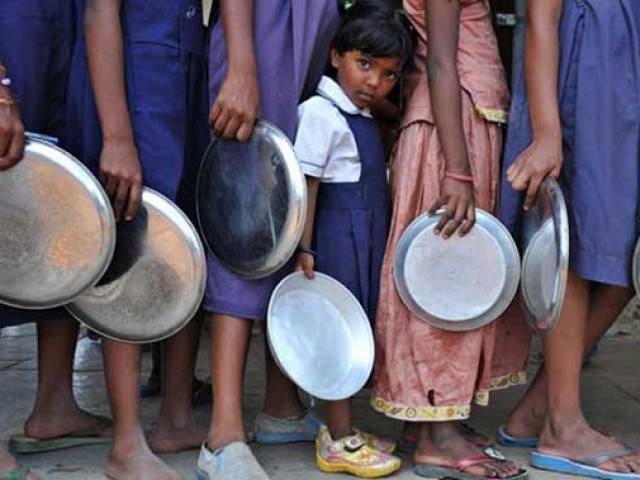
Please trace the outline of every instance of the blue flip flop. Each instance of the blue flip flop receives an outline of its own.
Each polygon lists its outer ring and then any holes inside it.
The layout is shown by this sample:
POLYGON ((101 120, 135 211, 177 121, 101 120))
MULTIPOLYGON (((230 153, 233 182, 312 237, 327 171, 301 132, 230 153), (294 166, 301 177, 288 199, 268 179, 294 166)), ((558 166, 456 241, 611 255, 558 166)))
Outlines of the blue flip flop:
POLYGON ((610 460, 628 455, 635 452, 630 448, 626 447, 615 451, 604 452, 588 457, 577 460, 573 460, 557 456, 545 454, 536 451, 531 454, 530 462, 531 466, 538 469, 579 476, 604 480, 640 480, 640 474, 636 473, 620 473, 604 470, 597 467, 610 460))
POLYGON ((537 448, 540 440, 536 437, 515 437, 509 434, 506 430, 506 426, 500 426, 498 432, 498 436, 497 440, 500 445, 508 447, 531 448, 537 448))

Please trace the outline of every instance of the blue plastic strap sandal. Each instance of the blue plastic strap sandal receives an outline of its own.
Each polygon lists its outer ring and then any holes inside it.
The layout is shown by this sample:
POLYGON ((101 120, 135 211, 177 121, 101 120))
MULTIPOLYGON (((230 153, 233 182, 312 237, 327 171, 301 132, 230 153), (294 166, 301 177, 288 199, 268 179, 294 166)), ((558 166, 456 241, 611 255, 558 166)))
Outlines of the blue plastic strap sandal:
POLYGON ((508 447, 527 448, 537 448, 540 440, 536 437, 515 437, 509 434, 506 430, 506 426, 500 426, 498 432, 498 436, 497 440, 500 445, 508 447))
POLYGON ((629 455, 635 452, 633 449, 626 447, 625 448, 612 451, 599 453, 592 456, 583 458, 578 460, 573 460, 557 456, 544 454, 539 452, 532 452, 530 462, 532 466, 539 469, 597 479, 606 480, 640 480, 640 474, 636 473, 619 473, 609 471, 599 468, 599 465, 611 460, 629 455))

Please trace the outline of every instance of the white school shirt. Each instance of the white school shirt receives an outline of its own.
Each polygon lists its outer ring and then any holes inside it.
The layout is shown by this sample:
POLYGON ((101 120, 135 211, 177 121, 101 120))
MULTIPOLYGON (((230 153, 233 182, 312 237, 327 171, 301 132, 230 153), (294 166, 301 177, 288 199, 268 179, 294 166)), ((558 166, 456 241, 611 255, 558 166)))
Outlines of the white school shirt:
POLYGON ((355 138, 346 119, 341 112, 373 118, 368 109, 360 109, 352 103, 338 83, 325 75, 320 81, 317 90, 317 94, 298 106, 298 128, 294 148, 303 173, 309 176, 318 178, 325 183, 343 183, 360 181, 361 165, 355 138))

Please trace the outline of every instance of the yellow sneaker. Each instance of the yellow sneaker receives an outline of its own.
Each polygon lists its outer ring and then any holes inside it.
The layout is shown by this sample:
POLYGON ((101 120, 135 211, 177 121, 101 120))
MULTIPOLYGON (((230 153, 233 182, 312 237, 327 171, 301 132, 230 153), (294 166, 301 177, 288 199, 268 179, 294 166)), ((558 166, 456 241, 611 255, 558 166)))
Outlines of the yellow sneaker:
POLYGON ((386 454, 391 454, 395 451, 396 447, 396 443, 389 439, 381 437, 379 437, 367 432, 364 432, 354 428, 355 433, 362 437, 367 445, 373 449, 386 454))
POLYGON ((401 460, 394 456, 377 450, 368 445, 366 437, 360 433, 333 440, 326 426, 323 425, 320 429, 316 443, 316 459, 318 468, 322 471, 328 473, 348 473, 361 478, 377 478, 389 475, 401 469, 401 460))

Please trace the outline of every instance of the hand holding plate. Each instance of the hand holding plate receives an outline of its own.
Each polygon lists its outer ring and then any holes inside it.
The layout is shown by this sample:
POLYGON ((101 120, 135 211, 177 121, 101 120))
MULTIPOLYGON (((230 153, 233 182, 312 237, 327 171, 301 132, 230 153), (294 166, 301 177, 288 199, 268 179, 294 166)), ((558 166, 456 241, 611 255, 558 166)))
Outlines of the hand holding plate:
POLYGON ((294 271, 303 271, 307 279, 313 280, 315 276, 314 268, 315 260, 312 254, 305 252, 301 251, 297 253, 294 271))
POLYGON ((100 159, 100 171, 99 176, 112 203, 116 221, 120 220, 123 213, 127 221, 132 220, 135 216, 141 201, 142 191, 142 173, 137 149, 132 141, 105 141, 100 159))
POLYGON ((17 106, 7 87, 0 86, 0 171, 6 170, 17 164, 22 157, 24 144, 24 129, 17 106))
POLYGON ((254 124, 259 113, 260 99, 260 92, 256 75, 249 73, 236 73, 230 72, 224 81, 209 115, 209 126, 215 136, 244 141, 249 139, 253 131, 254 124))
POLYGON ((433 232, 437 235, 442 234, 445 239, 450 237, 458 230, 460 237, 469 232, 475 223, 475 203, 473 191, 473 185, 469 182, 462 181, 449 177, 445 177, 442 182, 441 193, 440 197, 434 205, 428 212, 432 214, 444 206, 444 211, 441 215, 440 220, 433 232))

